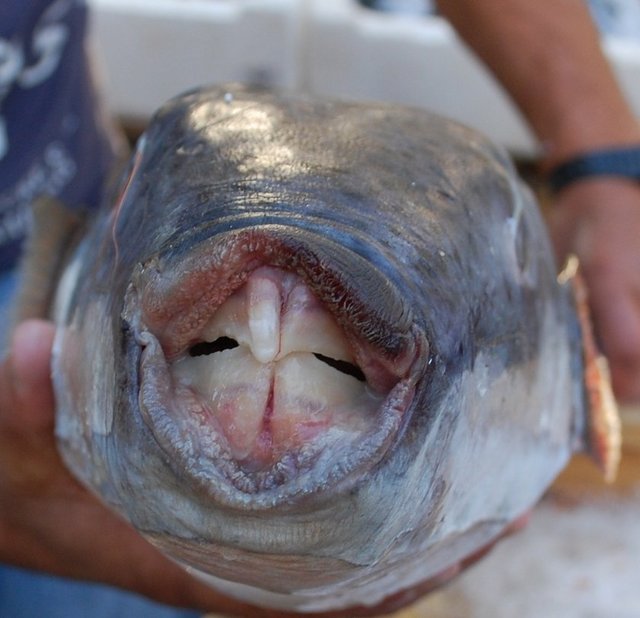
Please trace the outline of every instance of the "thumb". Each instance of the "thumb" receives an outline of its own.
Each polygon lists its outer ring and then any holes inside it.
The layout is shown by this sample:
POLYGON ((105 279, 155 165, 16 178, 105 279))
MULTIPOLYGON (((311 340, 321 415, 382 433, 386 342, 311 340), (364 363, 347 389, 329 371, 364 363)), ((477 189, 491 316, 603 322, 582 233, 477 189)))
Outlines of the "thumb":
POLYGON ((14 333, 8 354, 0 364, 0 422, 5 428, 23 432, 33 432, 50 431, 54 421, 54 399, 50 374, 50 360, 55 329, 52 323, 39 320, 29 320, 18 325, 14 333))

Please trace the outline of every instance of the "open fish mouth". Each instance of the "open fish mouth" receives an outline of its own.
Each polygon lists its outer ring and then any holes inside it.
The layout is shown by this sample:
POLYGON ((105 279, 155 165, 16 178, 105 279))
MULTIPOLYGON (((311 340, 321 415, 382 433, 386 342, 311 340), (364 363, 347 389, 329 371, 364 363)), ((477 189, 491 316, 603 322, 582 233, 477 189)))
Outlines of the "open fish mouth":
POLYGON ((139 376, 139 411, 178 478, 188 477, 202 491, 229 506, 269 507, 289 500, 298 494, 308 495, 356 481, 379 462, 403 429, 426 353, 426 341, 405 318, 402 330, 385 322, 325 257, 274 240, 270 235, 247 231, 209 242, 181 260, 179 268, 165 266, 157 258, 141 267, 128 291, 125 312, 140 347, 139 376))

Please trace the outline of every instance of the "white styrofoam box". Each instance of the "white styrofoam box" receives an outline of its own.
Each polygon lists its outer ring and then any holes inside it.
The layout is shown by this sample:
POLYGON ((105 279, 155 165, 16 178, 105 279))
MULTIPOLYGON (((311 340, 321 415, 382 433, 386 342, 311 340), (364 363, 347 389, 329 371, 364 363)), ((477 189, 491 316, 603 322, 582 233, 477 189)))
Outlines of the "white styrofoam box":
MULTIPOLYGON (((309 0, 312 8, 307 12, 306 67, 300 74, 305 78, 304 86, 312 92, 363 99, 373 99, 422 106, 441 113, 481 130, 516 154, 530 156, 538 152, 537 144, 520 113, 496 79, 462 42, 447 21, 437 16, 394 15, 365 9, 355 0, 309 0)), ((603 40, 603 48, 633 109, 640 118, 640 39, 606 36, 603 40)))
MULTIPOLYGON (((458 38, 454 30, 440 17, 387 13, 364 8, 355 0, 91 0, 97 48, 105 67, 108 104, 118 115, 144 121, 160 103, 181 91, 200 84, 228 81, 252 81, 327 95, 356 99, 389 101, 426 107, 477 128, 519 155, 533 155, 538 148, 522 117, 495 79, 458 38)), ((640 115, 640 41, 632 38, 607 37, 603 46, 635 111, 640 115)))
POLYGON ((172 96, 198 85, 228 81, 246 81, 293 88, 296 82, 297 58, 300 3, 293 0, 90 0, 94 40, 99 62, 106 74, 103 81, 108 107, 125 118, 143 121, 161 104, 172 96))
POLYGON ((352 98, 382 100, 426 107, 478 128, 515 151, 530 152, 534 150, 534 142, 519 113, 506 96, 501 87, 478 60, 461 43, 453 30, 443 18, 396 15, 369 10, 353 0, 311 0, 306 40, 305 86, 312 92, 352 98))
POLYGON ((611 62, 615 73, 621 86, 637 117, 640 118, 640 39, 632 39, 610 36, 603 39, 603 49, 611 62))

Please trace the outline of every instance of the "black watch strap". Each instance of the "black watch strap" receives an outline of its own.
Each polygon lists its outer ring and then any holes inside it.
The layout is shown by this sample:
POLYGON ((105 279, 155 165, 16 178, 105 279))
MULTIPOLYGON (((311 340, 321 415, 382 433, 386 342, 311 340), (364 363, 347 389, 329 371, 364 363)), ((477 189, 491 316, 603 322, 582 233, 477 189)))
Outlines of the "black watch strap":
POLYGON ((640 146, 632 146, 630 147, 616 148, 599 150, 576 157, 565 162, 552 169, 549 175, 549 181, 553 191, 558 191, 577 180, 595 176, 619 176, 640 181, 640 146))

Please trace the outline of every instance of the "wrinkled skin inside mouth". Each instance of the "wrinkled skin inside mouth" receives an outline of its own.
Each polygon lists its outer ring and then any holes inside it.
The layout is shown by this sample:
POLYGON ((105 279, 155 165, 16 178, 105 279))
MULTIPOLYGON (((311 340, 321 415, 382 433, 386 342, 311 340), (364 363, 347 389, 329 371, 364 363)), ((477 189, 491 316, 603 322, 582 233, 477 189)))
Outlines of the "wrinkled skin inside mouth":
POLYGON ((330 430, 354 434, 367 433, 376 418, 376 413, 390 390, 369 383, 344 334, 334 319, 299 276, 274 267, 262 266, 252 272, 244 284, 221 304, 201 331, 199 339, 170 364, 170 371, 178 388, 188 390, 193 398, 199 400, 211 426, 216 428, 233 458, 247 470, 263 470, 271 467, 288 453, 299 451, 312 442, 320 440, 330 430))

